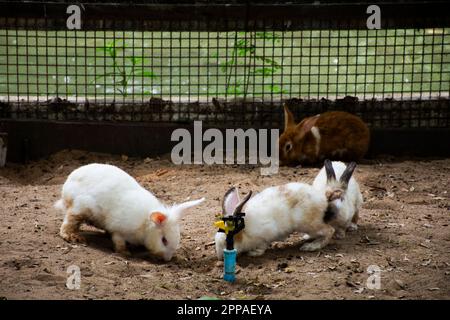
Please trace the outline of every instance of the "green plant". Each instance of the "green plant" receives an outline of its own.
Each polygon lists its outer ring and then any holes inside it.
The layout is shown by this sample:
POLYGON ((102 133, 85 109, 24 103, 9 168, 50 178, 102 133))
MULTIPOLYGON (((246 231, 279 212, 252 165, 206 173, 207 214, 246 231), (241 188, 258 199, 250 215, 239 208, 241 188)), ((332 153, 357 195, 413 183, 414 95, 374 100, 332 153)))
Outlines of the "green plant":
MULTIPOLYGON (((95 82, 101 78, 107 78, 109 77, 113 79, 113 85, 116 91, 120 93, 123 97, 127 97, 130 84, 135 77, 152 78, 156 78, 157 76, 153 71, 144 69, 143 64, 145 58, 141 56, 127 55, 126 48, 128 47, 124 41, 120 39, 116 39, 107 43, 105 46, 96 48, 97 51, 103 53, 108 57, 112 59, 112 72, 108 72, 104 74, 96 76, 95 82)), ((148 91, 143 93, 149 93, 148 91)))
MULTIPOLYGON (((220 64, 220 69, 226 76, 226 93, 246 97, 249 91, 249 87, 253 78, 260 75, 263 79, 271 77, 277 72, 282 69, 282 65, 275 60, 265 56, 263 51, 262 55, 257 48, 256 44, 258 40, 267 41, 272 41, 273 45, 280 42, 280 36, 275 33, 267 32, 239 32, 235 34, 235 39, 230 56, 231 58, 220 64), (244 76, 240 79, 236 79, 232 84, 232 69, 236 69, 239 65, 244 67, 244 76)), ((287 91, 276 85, 271 84, 265 87, 272 93, 287 93, 287 91)))

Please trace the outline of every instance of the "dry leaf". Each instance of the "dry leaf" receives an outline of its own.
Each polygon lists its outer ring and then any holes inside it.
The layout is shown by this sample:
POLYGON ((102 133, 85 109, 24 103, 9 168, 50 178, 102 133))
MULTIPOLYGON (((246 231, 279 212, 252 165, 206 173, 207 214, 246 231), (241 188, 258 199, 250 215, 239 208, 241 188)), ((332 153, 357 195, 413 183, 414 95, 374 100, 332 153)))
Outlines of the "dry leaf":
POLYGON ((284 272, 289 273, 291 273, 295 271, 295 269, 291 267, 288 267, 284 269, 284 272))
POLYGON ((400 288, 404 290, 406 289, 406 285, 403 281, 396 279, 395 280, 395 281, 400 288))
POLYGON ((161 176, 169 172, 169 171, 165 169, 161 169, 157 171, 156 174, 157 176, 161 176))
POLYGON ((354 290, 354 292, 360 294, 364 291, 364 287, 362 287, 356 290, 354 290))
POLYGON ((214 246, 215 244, 215 242, 213 241, 211 242, 210 242, 204 245, 205 247, 205 248, 210 246, 214 246))
POLYGON ((347 280, 346 283, 347 286, 352 287, 356 287, 357 285, 351 281, 349 280, 347 280))

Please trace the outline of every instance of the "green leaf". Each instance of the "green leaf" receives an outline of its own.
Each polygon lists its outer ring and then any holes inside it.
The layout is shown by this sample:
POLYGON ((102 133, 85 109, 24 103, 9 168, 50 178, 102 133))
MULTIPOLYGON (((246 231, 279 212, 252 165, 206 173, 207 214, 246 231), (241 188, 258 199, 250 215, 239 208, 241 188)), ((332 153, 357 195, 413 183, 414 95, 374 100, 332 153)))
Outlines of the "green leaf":
POLYGON ((274 74, 275 72, 276 71, 272 68, 271 68, 263 67, 265 68, 261 68, 255 69, 254 74, 260 74, 264 76, 269 76, 274 74))
POLYGON ((270 59, 272 58, 268 58, 261 56, 255 56, 256 59, 264 62, 265 63, 270 64, 272 66, 276 67, 277 69, 281 69, 281 67, 278 62, 275 62, 277 61, 270 59))
POLYGON ((145 77, 154 78, 159 77, 151 71, 145 71, 141 74, 145 77))
POLYGON ((117 56, 117 52, 115 48, 111 47, 112 48, 107 48, 107 53, 111 56, 109 57, 116 58, 117 56))
POLYGON ((248 41, 245 39, 240 39, 236 42, 235 47, 238 48, 244 48, 248 45, 248 41))
POLYGON ((231 85, 227 87, 226 92, 228 94, 241 95, 245 94, 244 93, 242 89, 242 86, 238 84, 239 85, 231 85))
POLYGON ((102 52, 106 52, 107 51, 107 47, 98 47, 97 46, 96 51, 102 52))
POLYGON ((255 36, 260 39, 275 40, 277 43, 280 38, 281 37, 277 34, 272 32, 256 32, 255 36))
POLYGON ((255 48, 251 47, 247 48, 244 48, 238 49, 238 52, 239 56, 243 57, 247 55, 248 54, 253 54, 255 52, 255 48))
POLYGON ((245 39, 241 39, 236 42, 235 47, 237 50, 238 55, 242 57, 247 55, 248 53, 252 54, 254 53, 256 49, 255 45, 254 45, 249 42, 250 41, 245 39))
POLYGON ((280 93, 287 94, 288 92, 288 91, 281 88, 280 86, 276 85, 269 85, 268 88, 271 93, 275 93, 276 94, 280 93))
POLYGON ((142 69, 134 69, 132 73, 133 75, 137 76, 141 76, 149 78, 154 78, 159 77, 152 71, 145 71, 142 69))
POLYGON ((139 64, 139 63, 143 61, 143 58, 142 57, 133 56, 125 58, 130 61, 132 64, 133 65, 139 64))

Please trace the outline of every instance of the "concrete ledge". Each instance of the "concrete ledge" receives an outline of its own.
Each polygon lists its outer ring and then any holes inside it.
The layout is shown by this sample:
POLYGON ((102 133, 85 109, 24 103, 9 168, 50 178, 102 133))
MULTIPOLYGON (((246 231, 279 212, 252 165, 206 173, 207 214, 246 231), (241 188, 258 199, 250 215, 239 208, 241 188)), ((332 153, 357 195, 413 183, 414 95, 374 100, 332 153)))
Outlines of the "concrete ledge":
MULTIPOLYGON (((82 122, 70 122, 38 120, 20 120, 0 119, 0 132, 8 132, 8 149, 7 162, 24 162, 41 158, 64 149, 74 149, 142 157, 153 156, 168 153, 177 142, 170 142, 172 131, 182 127, 193 133, 193 123, 187 124, 161 123, 135 123, 131 122, 117 123, 82 122)), ((368 154, 368 158, 383 154, 402 156, 450 156, 450 128, 438 128, 432 129, 413 128, 409 129, 372 129, 372 135, 371 146, 368 154)), ((231 127, 203 125, 203 130, 213 127, 223 130, 231 127)))

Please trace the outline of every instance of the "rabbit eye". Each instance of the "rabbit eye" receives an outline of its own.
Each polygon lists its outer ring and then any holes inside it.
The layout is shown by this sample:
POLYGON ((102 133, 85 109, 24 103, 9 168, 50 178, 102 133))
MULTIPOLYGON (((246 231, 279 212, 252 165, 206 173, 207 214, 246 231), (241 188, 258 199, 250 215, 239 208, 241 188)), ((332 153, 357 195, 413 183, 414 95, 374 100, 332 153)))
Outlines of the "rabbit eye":
POLYGON ((162 237, 162 242, 166 247, 168 244, 168 242, 166 238, 164 237, 162 237))
POLYGON ((292 149, 292 143, 287 143, 285 146, 285 151, 288 152, 292 149))

